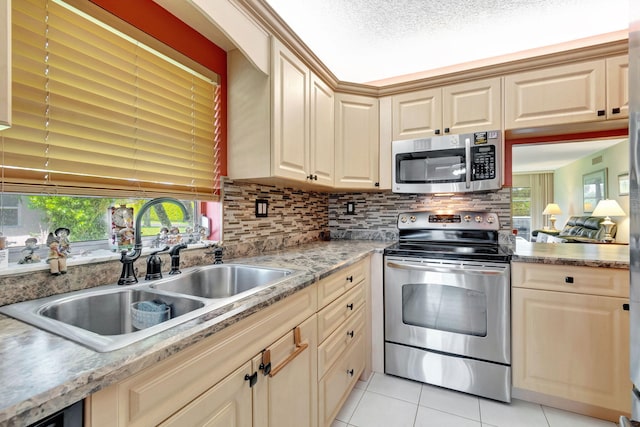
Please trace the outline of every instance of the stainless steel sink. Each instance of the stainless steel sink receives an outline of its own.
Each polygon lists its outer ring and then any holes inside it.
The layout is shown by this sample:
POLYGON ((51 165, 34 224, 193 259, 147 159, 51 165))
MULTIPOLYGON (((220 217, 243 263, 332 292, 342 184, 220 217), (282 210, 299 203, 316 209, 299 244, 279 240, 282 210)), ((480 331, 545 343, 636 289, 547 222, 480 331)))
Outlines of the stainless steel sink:
POLYGON ((258 290, 267 286, 290 275, 293 270, 236 264, 219 264, 194 269, 184 274, 152 284, 151 288, 212 299, 227 298, 258 290))
POLYGON ((113 292, 92 294, 60 299, 41 307, 38 311, 39 315, 101 335, 118 335, 132 333, 140 330, 133 325, 132 318, 132 303, 146 301, 166 304, 170 309, 168 320, 177 318, 183 315, 205 306, 204 302, 194 299, 164 295, 136 289, 121 289, 113 292))
POLYGON ((201 316, 215 309, 232 303, 264 288, 275 285, 290 276, 294 270, 237 264, 223 264, 185 269, 182 274, 173 276, 154 282, 145 282, 127 286, 110 285, 8 305, 0 308, 0 312, 50 332, 79 343, 99 352, 106 352, 121 348, 201 316), (136 328, 132 316, 132 305, 144 301, 170 306, 170 319, 140 329, 136 328))

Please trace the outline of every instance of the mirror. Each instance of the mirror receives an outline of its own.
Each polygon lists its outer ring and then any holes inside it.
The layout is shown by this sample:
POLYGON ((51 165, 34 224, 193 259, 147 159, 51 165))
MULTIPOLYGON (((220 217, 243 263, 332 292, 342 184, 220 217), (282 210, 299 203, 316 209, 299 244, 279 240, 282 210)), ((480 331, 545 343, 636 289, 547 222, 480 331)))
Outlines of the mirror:
MULTIPOLYGON (((625 212, 629 213, 629 196, 619 184, 619 176, 625 177, 629 170, 629 138, 616 137, 607 139, 574 141, 568 142, 561 141, 545 143, 515 144, 511 145, 512 197, 513 227, 518 230, 517 238, 531 241, 532 231, 551 228, 551 215, 542 215, 548 203, 556 203, 560 208, 561 213, 554 215, 556 229, 561 230, 570 216, 589 216, 598 201, 594 199, 585 210, 585 194, 590 197, 584 184, 585 177, 591 181, 596 178, 607 186, 600 191, 608 198, 616 200, 625 212)), ((618 226, 616 243, 629 243, 629 220, 626 216, 611 218, 618 226)))

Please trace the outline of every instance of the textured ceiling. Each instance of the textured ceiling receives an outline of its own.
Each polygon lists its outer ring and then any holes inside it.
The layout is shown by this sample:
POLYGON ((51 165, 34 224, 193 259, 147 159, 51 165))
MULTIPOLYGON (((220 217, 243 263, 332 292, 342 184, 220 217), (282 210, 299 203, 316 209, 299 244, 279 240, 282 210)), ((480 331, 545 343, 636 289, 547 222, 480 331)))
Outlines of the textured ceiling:
MULTIPOLYGON (((588 156, 624 141, 624 139, 610 139, 608 140, 595 140, 564 143, 552 143, 541 146, 540 144, 524 145, 514 145, 512 149, 512 173, 519 173, 552 171, 576 161, 581 158, 588 156)), ((624 158, 619 160, 626 161, 624 158)))
POLYGON ((622 30, 628 27, 629 2, 639 0, 265 0, 303 41, 341 81, 364 83, 494 57, 622 30))

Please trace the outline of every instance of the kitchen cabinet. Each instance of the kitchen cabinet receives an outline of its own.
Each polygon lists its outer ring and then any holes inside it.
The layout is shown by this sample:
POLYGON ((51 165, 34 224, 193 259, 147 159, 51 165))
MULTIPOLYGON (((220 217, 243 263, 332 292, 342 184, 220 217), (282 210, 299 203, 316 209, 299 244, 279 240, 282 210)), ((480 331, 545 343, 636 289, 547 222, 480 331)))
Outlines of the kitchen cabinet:
POLYGON ((228 170, 231 179, 247 179, 270 182, 281 180, 303 182, 311 185, 332 187, 334 183, 334 92, 321 80, 294 54, 276 39, 272 38, 271 60, 271 76, 266 76, 258 70, 238 51, 231 51, 228 56, 229 70, 229 98, 228 105, 229 125, 228 170))
POLYGON ((590 415, 615 420, 621 414, 630 412, 629 345, 629 312, 625 310, 629 295, 629 270, 560 265, 548 265, 514 262, 512 268, 512 367, 514 396, 528 400, 590 415))
POLYGON ((505 127, 509 129, 616 119, 628 117, 628 91, 628 66, 626 56, 622 56, 552 67, 505 76, 505 127))
POLYGON ((318 313, 318 425, 323 427, 331 425, 358 379, 370 364, 371 346, 366 326, 367 318, 366 290, 370 285, 370 260, 368 258, 322 280, 318 284, 318 300, 320 309, 318 313))
POLYGON ((313 285, 240 321, 170 357, 88 397, 89 423, 90 427, 113 426, 187 425, 233 425, 269 425, 314 426, 317 418, 316 393, 317 386, 316 327, 317 287, 313 285), (258 363, 265 349, 271 349, 273 367, 285 365, 273 378, 266 378, 258 363), (288 362, 284 363, 296 345, 293 339, 295 328, 299 328, 300 341, 306 347, 288 362), (279 417, 285 416, 282 411, 288 407, 295 407, 298 418, 279 423, 279 417), (277 424, 264 424, 264 420, 256 421, 252 415, 252 408, 277 424), (278 398, 294 400, 277 401, 278 398))
POLYGON ((392 96, 392 140, 423 138, 446 133, 457 134, 467 132, 502 129, 501 78, 492 78, 429 89, 392 96))
POLYGON ((336 93, 335 98, 335 187, 342 189, 373 189, 379 186, 378 176, 379 168, 379 107, 377 98, 340 93, 336 93))
POLYGON ((11 9, 11 0, 6 0, 0 7, 0 131, 8 128, 11 124, 11 104, 12 72, 11 47, 12 43, 11 38, 11 9))

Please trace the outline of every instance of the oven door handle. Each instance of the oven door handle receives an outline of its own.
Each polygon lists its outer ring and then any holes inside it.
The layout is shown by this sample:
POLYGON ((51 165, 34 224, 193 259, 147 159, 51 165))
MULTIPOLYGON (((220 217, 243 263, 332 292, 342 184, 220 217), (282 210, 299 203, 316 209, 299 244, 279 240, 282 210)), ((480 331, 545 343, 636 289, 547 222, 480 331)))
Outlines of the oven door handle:
POLYGON ((470 274, 487 275, 501 275, 505 274, 506 269, 502 269, 499 271, 476 269, 470 269, 450 267, 436 267, 420 265, 399 263, 389 261, 391 262, 387 262, 387 266, 391 268, 407 270, 417 270, 431 272, 438 272, 442 273, 455 272, 461 272, 470 274))
POLYGON ((471 177, 472 173, 471 169, 472 165, 471 152, 471 143, 469 138, 465 138, 465 150, 466 176, 465 183, 466 189, 471 189, 471 177))

